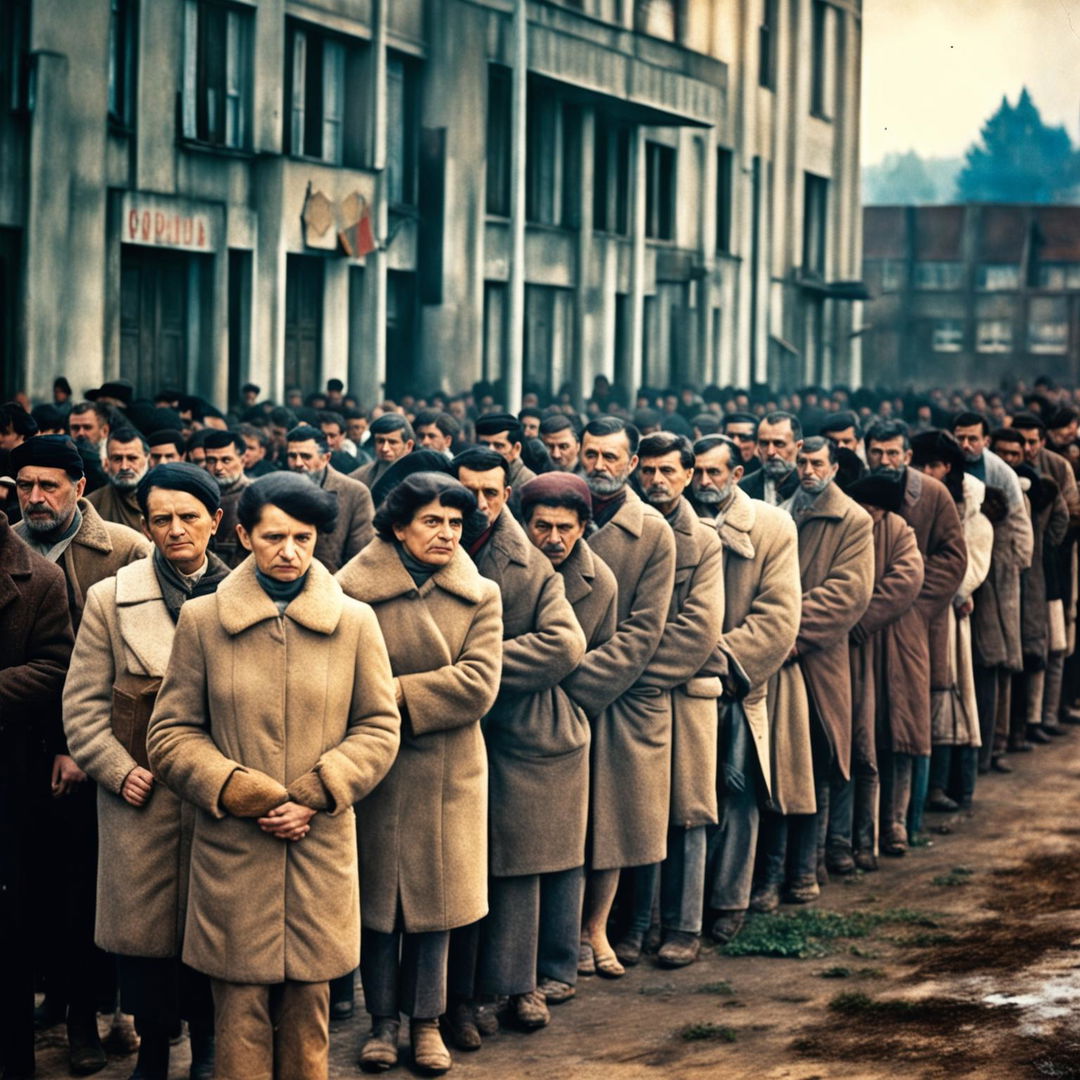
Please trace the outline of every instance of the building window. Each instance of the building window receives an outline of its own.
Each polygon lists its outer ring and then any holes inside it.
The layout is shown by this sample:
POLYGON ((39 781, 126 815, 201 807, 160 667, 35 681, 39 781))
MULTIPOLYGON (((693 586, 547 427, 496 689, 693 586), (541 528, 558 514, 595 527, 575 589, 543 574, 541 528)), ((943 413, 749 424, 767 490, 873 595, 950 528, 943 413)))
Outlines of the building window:
POLYGON ((29 0, 6 0, 0 7, 0 86, 6 99, 6 107, 13 111, 21 111, 29 108, 29 75, 30 69, 29 36, 30 19, 29 0))
POLYGON ((108 89, 108 109, 110 119, 121 126, 130 126, 134 116, 133 102, 136 47, 137 39, 135 26, 136 0, 111 0, 110 11, 108 89))
POLYGON ((924 290, 953 290, 960 289, 963 284, 963 263, 954 261, 922 261, 915 264, 915 287, 924 290))
POLYGON ((932 347, 935 352, 947 352, 952 353, 961 351, 963 344, 963 323, 958 320, 945 319, 939 321, 934 324, 932 336, 932 347))
POLYGON ((488 69, 486 192, 486 213, 507 218, 510 212, 511 155, 512 136, 511 127, 512 120, 511 113, 512 89, 509 69, 503 66, 491 64, 488 69))
POLYGON ((416 183, 418 152, 418 91, 416 66, 402 57, 392 55, 387 60, 387 178, 388 196, 391 203, 412 206, 416 201, 416 183))
POLYGON ((990 291, 1013 290, 1020 288, 1020 266, 1016 264, 980 264, 977 271, 977 278, 978 288, 990 291))
POLYGON ((679 21, 676 0, 635 0, 634 9, 634 27, 637 32, 674 42, 678 40, 679 21))
POLYGON ((828 194, 829 180, 810 173, 804 173, 804 186, 803 257, 802 266, 804 276, 823 280, 826 272, 828 194))
POLYGON ((1080 289, 1080 263, 1047 263, 1039 265, 1038 269, 1037 280, 1038 287, 1051 290, 1080 289))
POLYGON ((646 211, 645 234, 648 238, 660 240, 674 240, 674 211, 676 152, 674 148, 651 142, 645 142, 646 168, 646 211))
POLYGON ((812 39, 813 57, 811 73, 811 115, 827 120, 832 118, 835 109, 838 53, 837 31, 838 27, 838 13, 828 0, 814 0, 812 19, 812 39))
POLYGON ((731 240, 732 216, 734 194, 733 183, 733 152, 720 146, 717 150, 716 206, 716 253, 730 253, 732 249, 731 240))
POLYGON ((251 42, 253 14, 247 9, 232 7, 214 0, 185 0, 183 103, 182 131, 185 138, 234 149, 246 149, 249 145, 251 82, 251 42))
POLYGON ((530 88, 526 113, 527 135, 526 198, 526 218, 531 222, 552 225, 557 223, 557 193, 559 186, 559 146, 561 139, 561 119, 559 102, 540 89, 530 88))
POLYGON ((597 231, 628 235, 629 224, 630 132, 628 128, 615 125, 598 115, 596 123, 594 144, 593 211, 594 227, 597 231))
POLYGON ((1068 347, 1068 319, 1066 298, 1060 297, 1035 297, 1030 300, 1028 334, 1028 347, 1030 352, 1041 354, 1061 354, 1066 352, 1068 347))
POLYGON ((903 289, 905 282, 905 263, 901 260, 883 259, 880 266, 881 278, 881 288, 883 292, 897 292, 903 289))
POLYGON ((1012 351, 1012 325, 1009 319, 980 319, 976 325, 976 350, 981 353, 1007 353, 1012 351))
POLYGON ((779 0, 764 0, 763 21, 759 28, 759 85, 769 89, 776 89, 779 7, 779 0))

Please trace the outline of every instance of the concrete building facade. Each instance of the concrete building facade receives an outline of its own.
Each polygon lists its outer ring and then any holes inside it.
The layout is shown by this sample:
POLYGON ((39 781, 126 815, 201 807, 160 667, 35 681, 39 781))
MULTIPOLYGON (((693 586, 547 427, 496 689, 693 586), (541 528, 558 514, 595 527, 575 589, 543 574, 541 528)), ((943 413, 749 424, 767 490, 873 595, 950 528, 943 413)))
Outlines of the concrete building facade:
POLYGON ((4 388, 46 397, 52 376, 65 372, 79 388, 124 376, 146 391, 169 384, 225 405, 248 379, 274 397, 339 376, 367 403, 406 390, 457 389, 479 379, 502 380, 512 407, 526 384, 585 397, 599 373, 633 393, 638 384, 860 382, 861 233, 858 167, 861 0, 94 0, 72 9, 60 0, 7 0, 0 26, 0 69, 6 101, 0 113, 0 340, 4 388))

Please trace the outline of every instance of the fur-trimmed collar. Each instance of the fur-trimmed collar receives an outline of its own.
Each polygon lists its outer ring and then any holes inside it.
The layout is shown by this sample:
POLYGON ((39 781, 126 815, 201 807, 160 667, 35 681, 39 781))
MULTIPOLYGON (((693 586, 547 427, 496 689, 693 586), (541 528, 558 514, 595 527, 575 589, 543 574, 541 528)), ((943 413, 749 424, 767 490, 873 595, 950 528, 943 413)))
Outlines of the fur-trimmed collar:
MULTIPOLYGON (((231 635, 239 634, 260 622, 278 617, 278 608, 256 579, 256 561, 248 558, 220 584, 216 594, 222 627, 231 635)), ((318 560, 312 560, 304 587, 285 609, 285 616, 314 632, 329 635, 337 628, 344 607, 342 589, 318 560)))
POLYGON ((103 520, 93 505, 86 498, 80 498, 77 503, 82 516, 81 526, 71 542, 104 553, 110 553, 114 548, 103 520))
POLYGON ((394 544, 376 537, 337 573, 337 580, 347 595, 370 604, 385 602, 416 591, 424 597, 436 586, 470 603, 479 603, 485 596, 485 581, 466 552, 459 546, 450 562, 435 572, 418 590, 402 561, 394 544))
POLYGON ((153 555, 144 559, 140 559, 119 569, 116 575, 116 605, 138 604, 161 598, 161 587, 154 569, 153 555))
POLYGON ((750 534, 757 517, 755 501, 736 484, 732 499, 725 513, 723 522, 717 526, 718 535, 725 550, 745 559, 752 560, 756 553, 750 534))

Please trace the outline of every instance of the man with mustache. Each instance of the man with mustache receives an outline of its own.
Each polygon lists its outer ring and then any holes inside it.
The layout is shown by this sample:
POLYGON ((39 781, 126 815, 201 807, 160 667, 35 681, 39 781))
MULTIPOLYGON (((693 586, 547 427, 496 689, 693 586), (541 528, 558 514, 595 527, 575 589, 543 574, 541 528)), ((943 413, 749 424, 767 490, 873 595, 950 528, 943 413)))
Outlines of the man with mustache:
POLYGON ((794 496, 799 484, 795 471, 796 456, 802 445, 802 427, 798 418, 790 413, 777 411, 766 415, 760 422, 757 432, 758 454, 762 468, 741 480, 740 485, 751 498, 762 500, 773 507, 794 496))
POLYGON ((110 432, 106 446, 105 470, 109 483, 86 496, 103 520, 125 525, 137 531, 141 531, 142 513, 136 498, 137 485, 149 469, 149 446, 144 437, 131 427, 119 427, 110 432))

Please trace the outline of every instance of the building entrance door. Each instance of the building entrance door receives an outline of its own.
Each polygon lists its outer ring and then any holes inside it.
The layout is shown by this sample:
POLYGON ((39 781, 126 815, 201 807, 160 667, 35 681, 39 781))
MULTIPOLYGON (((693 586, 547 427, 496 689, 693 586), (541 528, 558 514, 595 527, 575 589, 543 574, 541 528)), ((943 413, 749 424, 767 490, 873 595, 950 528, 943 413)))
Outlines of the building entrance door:
POLYGON ((324 261, 321 257, 289 254, 287 260, 284 366, 285 388, 299 387, 305 395, 320 389, 321 353, 323 321, 324 261))
POLYGON ((137 396, 150 396, 162 386, 188 391, 188 284, 190 256, 124 244, 121 254, 120 375, 134 384, 137 396))

